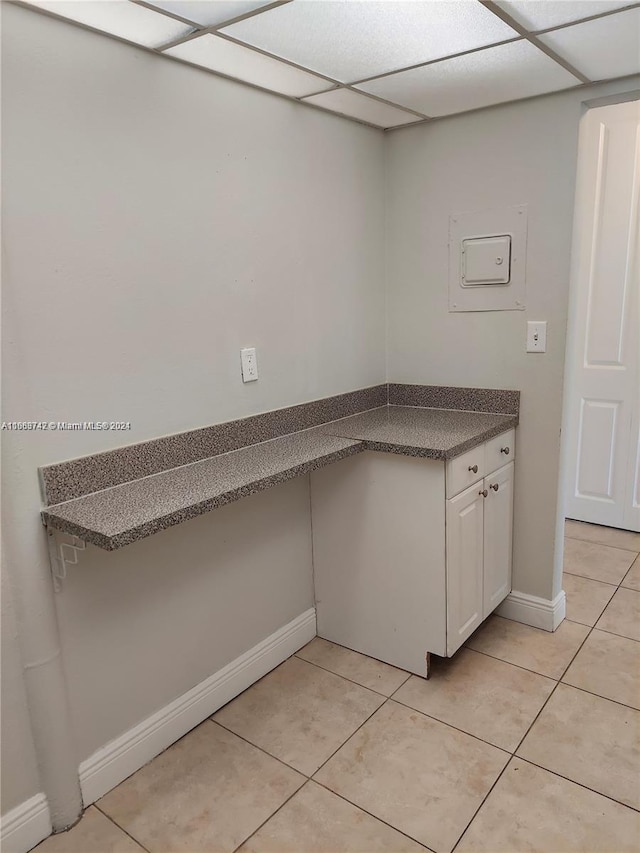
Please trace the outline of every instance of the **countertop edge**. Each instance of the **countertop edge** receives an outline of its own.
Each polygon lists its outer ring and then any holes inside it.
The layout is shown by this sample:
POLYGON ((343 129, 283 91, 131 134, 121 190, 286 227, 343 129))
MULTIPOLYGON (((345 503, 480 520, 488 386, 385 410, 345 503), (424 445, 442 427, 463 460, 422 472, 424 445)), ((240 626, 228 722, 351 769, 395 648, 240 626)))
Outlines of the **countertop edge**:
MULTIPOLYGON (((84 527, 55 513, 56 507, 62 507, 77 501, 83 501, 82 497, 44 508, 41 512, 42 519, 45 524, 108 551, 113 551, 218 508, 330 464, 361 452, 365 449, 362 441, 347 439, 353 444, 321 455, 315 458, 296 464, 263 478, 249 481, 243 485, 182 508, 111 536, 94 529, 84 527)), ((103 491, 108 492, 121 486, 116 486, 103 491)))

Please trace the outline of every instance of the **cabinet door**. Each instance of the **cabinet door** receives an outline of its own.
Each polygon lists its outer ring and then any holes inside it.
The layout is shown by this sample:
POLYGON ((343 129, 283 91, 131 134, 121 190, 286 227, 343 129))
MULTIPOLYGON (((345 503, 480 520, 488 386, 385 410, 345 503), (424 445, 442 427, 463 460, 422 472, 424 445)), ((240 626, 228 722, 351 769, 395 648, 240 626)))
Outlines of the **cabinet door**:
POLYGON ((484 487, 488 493, 484 508, 484 617, 488 616, 510 592, 511 588, 513 506, 513 483, 514 463, 512 462, 485 478, 484 487))
POLYGON ((447 501, 446 519, 447 567, 447 654, 451 656, 483 621, 483 514, 485 499, 483 495, 483 481, 481 480, 454 498, 447 501))

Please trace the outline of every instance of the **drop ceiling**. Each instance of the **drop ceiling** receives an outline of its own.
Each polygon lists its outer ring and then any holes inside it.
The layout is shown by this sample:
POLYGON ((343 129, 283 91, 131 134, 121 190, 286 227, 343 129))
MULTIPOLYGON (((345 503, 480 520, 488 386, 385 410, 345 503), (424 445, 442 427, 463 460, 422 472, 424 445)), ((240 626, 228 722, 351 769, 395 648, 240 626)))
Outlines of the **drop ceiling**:
POLYGON ((19 5, 69 20, 183 62, 376 127, 391 129, 458 113, 592 83, 640 73, 640 4, 610 0, 353 0, 278 0, 269 3, 250 0, 20 0, 19 5))

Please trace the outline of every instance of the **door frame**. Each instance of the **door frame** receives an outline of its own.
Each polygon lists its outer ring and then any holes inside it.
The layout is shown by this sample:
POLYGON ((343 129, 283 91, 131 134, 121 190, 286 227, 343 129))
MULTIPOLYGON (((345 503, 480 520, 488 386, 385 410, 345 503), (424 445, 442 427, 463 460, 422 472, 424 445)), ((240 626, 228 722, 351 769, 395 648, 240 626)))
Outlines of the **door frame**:
POLYGON ((570 442, 568 430, 571 422, 571 401, 572 371, 576 350, 577 326, 577 305, 581 284, 577 281, 575 255, 577 242, 576 225, 576 205, 581 158, 580 133, 585 118, 590 110, 629 102, 640 101, 640 89, 583 101, 578 128, 576 167, 576 185, 574 198, 573 227, 569 289, 562 403, 562 413, 558 488, 553 593, 555 597, 562 589, 562 579, 564 556, 565 511, 568 475, 570 463, 570 442))

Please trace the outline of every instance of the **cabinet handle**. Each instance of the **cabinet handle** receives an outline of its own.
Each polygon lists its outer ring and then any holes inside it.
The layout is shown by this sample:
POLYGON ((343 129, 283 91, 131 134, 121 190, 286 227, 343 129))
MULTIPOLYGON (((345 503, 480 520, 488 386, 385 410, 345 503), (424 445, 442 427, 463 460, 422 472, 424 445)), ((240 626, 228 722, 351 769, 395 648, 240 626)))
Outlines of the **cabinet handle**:
POLYGON ((500 452, 503 453, 508 456, 510 452, 510 450, 509 446, 505 446, 507 447, 501 448, 500 452))
POLYGON ((469 466, 468 469, 469 472, 473 472, 475 475, 478 471, 478 465, 476 464, 477 465, 469 466))
POLYGON ((479 495, 483 496, 485 499, 488 495, 488 493, 487 489, 486 489, 479 491, 479 495))
POLYGON ((489 488, 494 490, 496 493, 499 489, 499 484, 497 483, 493 484, 491 484, 489 488))

